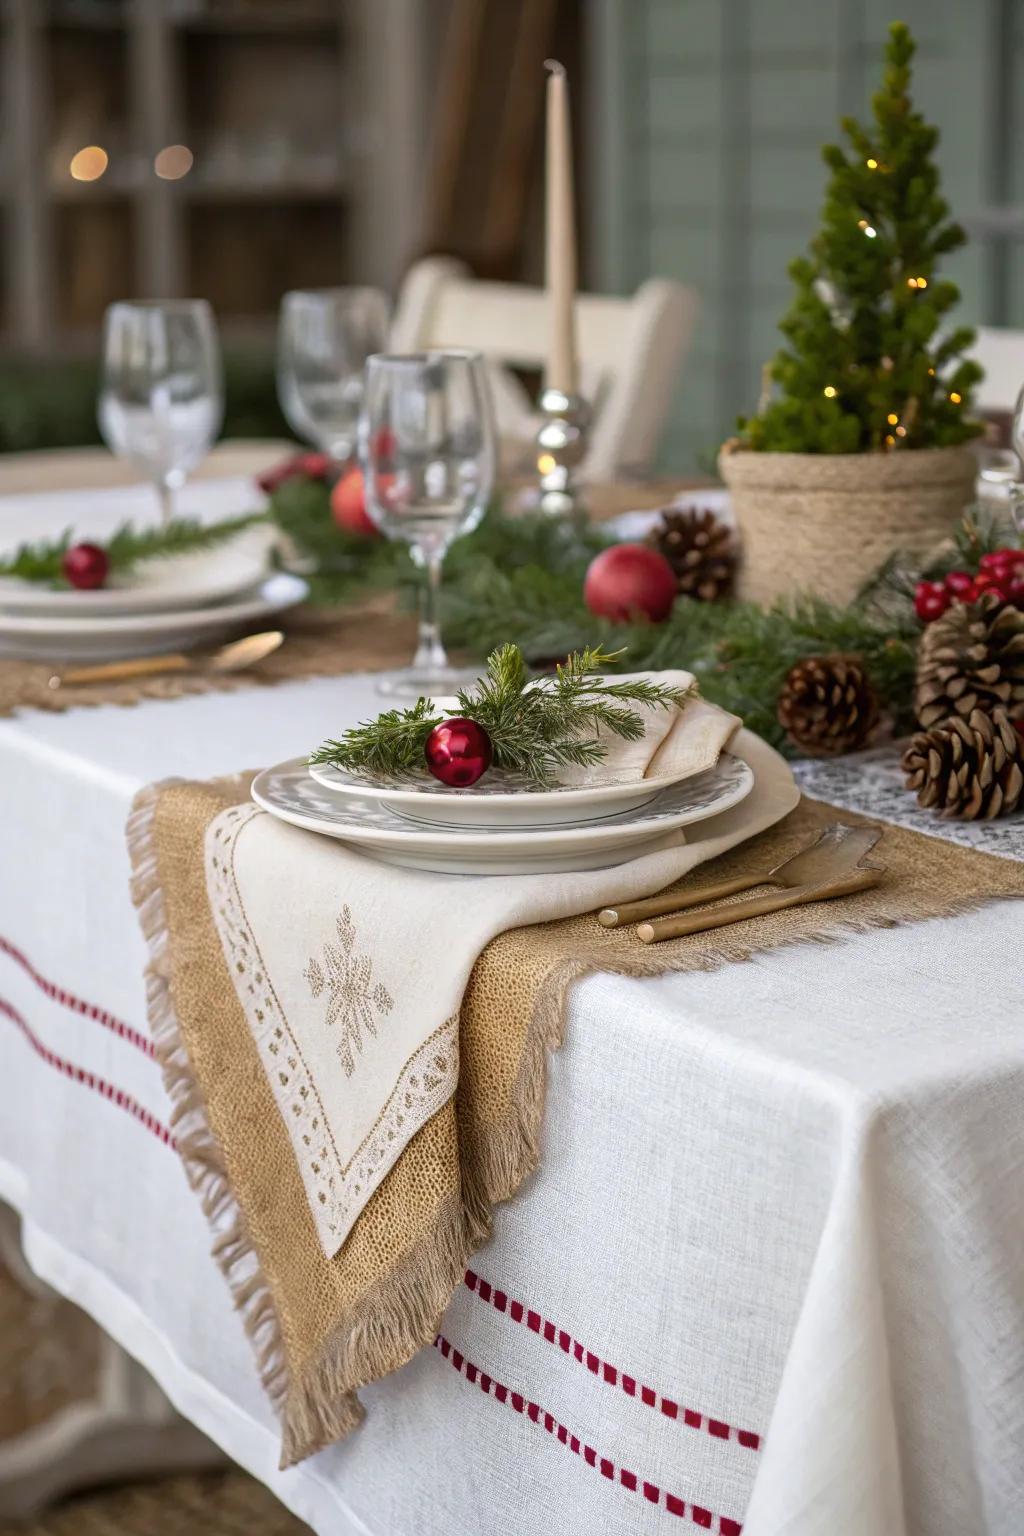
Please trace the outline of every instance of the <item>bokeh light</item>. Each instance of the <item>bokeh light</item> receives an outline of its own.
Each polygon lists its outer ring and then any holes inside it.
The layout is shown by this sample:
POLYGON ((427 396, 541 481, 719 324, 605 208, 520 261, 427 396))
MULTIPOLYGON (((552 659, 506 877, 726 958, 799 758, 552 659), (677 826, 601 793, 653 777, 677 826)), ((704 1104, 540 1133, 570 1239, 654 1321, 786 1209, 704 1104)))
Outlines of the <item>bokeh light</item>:
POLYGON ((74 154, 70 162, 70 174, 76 180, 86 182, 94 181, 102 177, 109 164, 109 158, 106 151, 100 146, 93 145, 84 147, 74 154))
POLYGON ((191 169, 195 160, 192 151, 182 143, 163 147, 154 158, 154 169, 157 175, 163 179, 173 180, 182 179, 191 169))

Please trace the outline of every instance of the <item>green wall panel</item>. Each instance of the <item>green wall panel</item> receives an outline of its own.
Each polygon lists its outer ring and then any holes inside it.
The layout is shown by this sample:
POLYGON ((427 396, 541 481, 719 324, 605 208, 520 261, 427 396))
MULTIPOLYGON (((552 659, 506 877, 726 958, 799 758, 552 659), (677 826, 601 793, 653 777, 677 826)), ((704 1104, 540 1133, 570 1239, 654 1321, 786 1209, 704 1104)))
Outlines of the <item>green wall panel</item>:
MULTIPOLYGON (((662 453, 663 468, 692 470, 733 427, 735 415, 757 403, 761 366, 778 345, 777 322, 790 297, 786 266, 815 229, 825 182, 820 145, 837 138, 840 113, 866 114, 878 76, 886 28, 894 12, 890 0, 588 0, 617 45, 602 71, 619 70, 620 120, 604 125, 603 133, 625 135, 615 184, 602 189, 604 218, 620 222, 602 232, 601 249, 617 253, 600 274, 609 286, 628 291, 649 275, 672 276, 699 289, 703 310, 662 453)), ((919 42, 914 95, 941 131, 940 164, 952 210, 972 232, 972 245, 950 261, 949 272, 962 285, 966 320, 1024 324, 1024 213, 1015 227, 992 234, 992 204, 1024 202, 1024 107, 1012 87, 1024 68, 1024 0, 901 0, 897 13, 911 25, 919 42)))

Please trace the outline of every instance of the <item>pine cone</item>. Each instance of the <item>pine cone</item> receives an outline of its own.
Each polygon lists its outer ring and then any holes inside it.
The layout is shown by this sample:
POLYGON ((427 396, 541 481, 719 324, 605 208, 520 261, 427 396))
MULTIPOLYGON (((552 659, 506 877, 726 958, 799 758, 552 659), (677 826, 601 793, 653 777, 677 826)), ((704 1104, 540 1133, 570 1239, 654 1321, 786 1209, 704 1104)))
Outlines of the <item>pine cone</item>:
POLYGON ((914 735, 901 758, 908 789, 916 791, 919 805, 932 809, 943 818, 990 819, 1016 810, 1024 788, 1021 739, 1002 708, 991 714, 976 708, 967 721, 956 714, 937 727, 914 735))
POLYGON ((794 744, 807 755, 831 755, 855 750, 864 745, 878 718, 877 700, 859 659, 854 656, 833 654, 806 658, 796 663, 787 674, 778 699, 778 719, 794 744))
POLYGON ((1011 720, 1024 718, 1024 612, 990 591, 971 604, 953 602, 944 614, 926 627, 919 646, 914 707, 920 726, 927 730, 954 716, 968 719, 976 708, 987 712, 1003 707, 1011 720))
POLYGON ((676 574, 678 590, 681 594, 705 601, 714 601, 729 594, 735 577, 737 561, 736 542, 733 529, 713 510, 665 509, 661 513, 661 522, 650 533, 648 542, 666 558, 676 574))

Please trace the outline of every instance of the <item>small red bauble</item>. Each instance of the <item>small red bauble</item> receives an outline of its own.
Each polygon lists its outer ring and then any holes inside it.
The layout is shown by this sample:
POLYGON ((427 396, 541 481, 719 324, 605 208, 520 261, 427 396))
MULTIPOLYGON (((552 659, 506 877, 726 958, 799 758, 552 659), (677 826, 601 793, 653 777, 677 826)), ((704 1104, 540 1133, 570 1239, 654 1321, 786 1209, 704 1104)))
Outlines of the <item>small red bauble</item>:
POLYGON ((265 494, 270 495, 280 486, 289 480, 300 477, 322 481, 326 481, 332 469, 332 461, 326 454, 313 452, 303 452, 294 455, 275 465, 257 478, 257 484, 265 494))
POLYGON ((367 537, 378 537, 380 531, 367 513, 362 471, 356 467, 345 471, 334 486, 331 495, 331 514, 337 526, 350 533, 367 537))
POLYGON ((621 543, 599 553, 587 569, 583 589, 584 600, 591 612, 616 622, 627 622, 640 616, 654 622, 663 622, 670 612, 676 597, 677 583, 674 571, 664 556, 649 546, 633 543, 621 543))
POLYGON ((491 740, 486 730, 476 722, 464 717, 456 717, 442 722, 431 731, 425 745, 425 757, 427 768, 434 777, 449 787, 467 787, 477 782, 490 766, 493 754, 491 740))
POLYGON ((942 582, 922 581, 917 584, 915 591, 914 606, 917 617, 925 623, 929 623, 943 615, 952 600, 951 595, 942 582))
POLYGON ((109 561, 106 551, 100 546, 88 542, 69 546, 63 557, 62 566, 64 575, 71 586, 81 590, 93 590, 104 586, 109 570, 109 561))

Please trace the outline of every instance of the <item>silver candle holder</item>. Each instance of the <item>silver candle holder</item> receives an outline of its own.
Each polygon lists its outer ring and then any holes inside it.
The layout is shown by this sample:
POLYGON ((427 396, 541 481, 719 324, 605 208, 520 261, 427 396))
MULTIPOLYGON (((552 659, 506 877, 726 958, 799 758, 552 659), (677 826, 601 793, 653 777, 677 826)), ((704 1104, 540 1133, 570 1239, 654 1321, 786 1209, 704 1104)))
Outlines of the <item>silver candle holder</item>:
POLYGON ((542 511, 553 516, 573 515, 582 509, 579 494, 572 473, 584 457, 590 414, 587 404, 580 396, 547 386, 540 396, 539 407, 543 420, 536 438, 536 460, 540 485, 539 506, 542 511))

